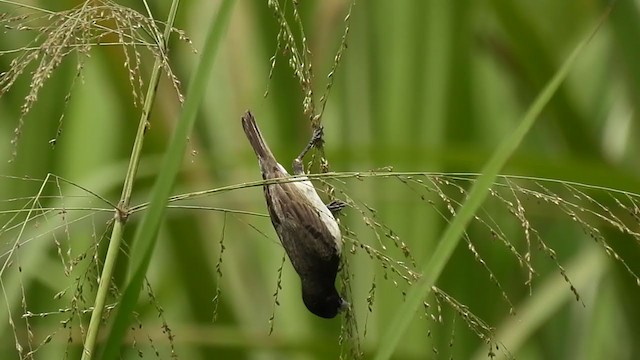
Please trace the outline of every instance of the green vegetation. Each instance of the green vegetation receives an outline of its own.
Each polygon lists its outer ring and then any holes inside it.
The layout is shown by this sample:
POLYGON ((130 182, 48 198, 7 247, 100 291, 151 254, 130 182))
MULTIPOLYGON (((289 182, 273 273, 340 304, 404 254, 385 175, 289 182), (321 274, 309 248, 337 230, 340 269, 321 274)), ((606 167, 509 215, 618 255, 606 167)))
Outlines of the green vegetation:
POLYGON ((640 9, 632 0, 575 2, 453 1, 155 1, 0 1, 0 157, 0 229, 0 348, 5 359, 147 358, 214 359, 258 358, 501 359, 631 359, 640 354, 638 303, 640 299, 640 189, 636 111, 640 73, 640 9), (277 157, 286 168, 308 140, 313 128, 324 126, 325 144, 306 159, 322 197, 341 199, 348 204, 340 218, 345 240, 340 289, 351 302, 351 310, 330 321, 316 318, 302 305, 299 280, 288 262, 266 214, 258 166, 241 129, 240 116, 251 108, 277 157))

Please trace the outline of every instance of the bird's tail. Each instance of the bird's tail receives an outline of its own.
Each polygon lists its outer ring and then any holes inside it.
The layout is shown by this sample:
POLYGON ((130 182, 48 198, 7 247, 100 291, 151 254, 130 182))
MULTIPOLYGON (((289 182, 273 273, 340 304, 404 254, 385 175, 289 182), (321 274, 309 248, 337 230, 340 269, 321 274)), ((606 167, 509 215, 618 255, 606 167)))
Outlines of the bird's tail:
POLYGON ((260 163, 261 167, 265 167, 269 164, 273 164, 277 163, 276 159, 265 141, 262 135, 254 117, 249 110, 242 117, 242 125, 247 138, 253 149, 260 163))

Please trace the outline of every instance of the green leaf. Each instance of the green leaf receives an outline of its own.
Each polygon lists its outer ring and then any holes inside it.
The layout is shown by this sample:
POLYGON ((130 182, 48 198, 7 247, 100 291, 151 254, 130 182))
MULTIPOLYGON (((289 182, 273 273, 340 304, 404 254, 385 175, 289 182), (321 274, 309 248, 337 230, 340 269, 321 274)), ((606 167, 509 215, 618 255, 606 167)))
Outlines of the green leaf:
POLYGON ((190 83, 183 111, 159 172, 152 193, 152 199, 149 207, 135 235, 134 244, 131 255, 132 269, 130 280, 118 304, 118 310, 103 353, 102 359, 116 359, 120 352, 120 346, 129 326, 132 313, 134 309, 156 244, 158 231, 164 216, 168 200, 183 159, 188 136, 191 132, 202 99, 208 82, 220 41, 226 30, 235 0, 226 0, 221 3, 220 9, 208 32, 201 59, 190 83))
POLYGON ((562 82, 566 77, 583 49, 599 28, 600 22, 597 27, 576 47, 530 107, 512 134, 503 140, 483 169, 482 174, 474 184, 470 191, 469 196, 443 234, 435 251, 429 261, 423 266, 421 279, 409 290, 404 306, 398 309, 393 321, 387 329, 375 359, 380 360, 389 359, 392 355, 408 326, 415 317, 416 312, 435 284, 458 244, 467 225, 484 201, 503 166, 518 147, 537 119, 542 111, 552 98, 562 82))

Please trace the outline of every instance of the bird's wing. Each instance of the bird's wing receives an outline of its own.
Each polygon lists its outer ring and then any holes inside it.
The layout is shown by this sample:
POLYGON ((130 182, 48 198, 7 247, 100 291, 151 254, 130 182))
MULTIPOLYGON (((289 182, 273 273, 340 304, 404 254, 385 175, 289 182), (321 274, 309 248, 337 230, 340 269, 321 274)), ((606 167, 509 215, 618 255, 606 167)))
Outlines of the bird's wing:
POLYGON ((267 201, 272 203, 268 207, 273 224, 277 231, 281 241, 295 269, 301 277, 317 276, 319 272, 335 277, 339 261, 339 255, 336 249, 334 237, 323 222, 318 210, 300 194, 300 190, 290 183, 269 185, 265 187, 267 201))

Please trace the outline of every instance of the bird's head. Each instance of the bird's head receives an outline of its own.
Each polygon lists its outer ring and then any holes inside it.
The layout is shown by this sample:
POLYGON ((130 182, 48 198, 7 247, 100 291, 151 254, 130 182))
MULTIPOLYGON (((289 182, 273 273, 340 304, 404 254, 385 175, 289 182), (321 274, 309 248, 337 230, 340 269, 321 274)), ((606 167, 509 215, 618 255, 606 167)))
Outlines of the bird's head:
POLYGON ((303 281, 302 288, 302 295, 303 301, 308 310, 319 317, 326 318, 334 318, 339 313, 347 309, 349 305, 345 300, 341 298, 333 284, 329 286, 317 286, 317 284, 305 284, 303 281))

